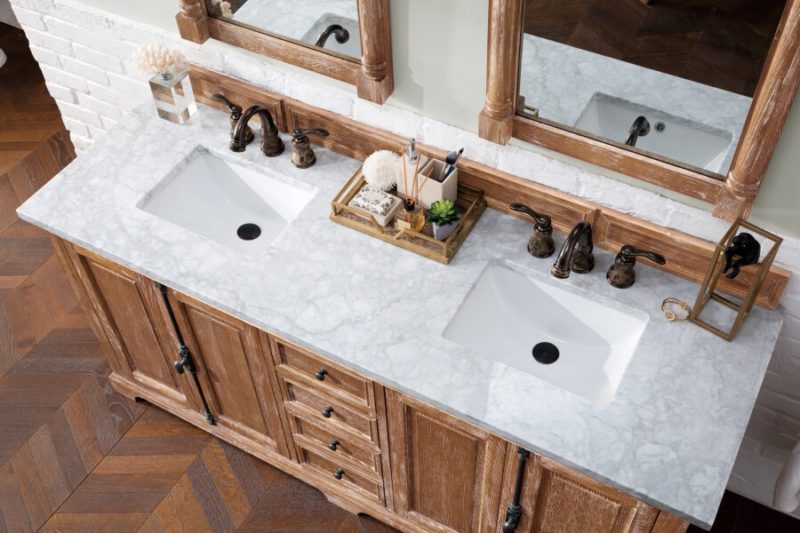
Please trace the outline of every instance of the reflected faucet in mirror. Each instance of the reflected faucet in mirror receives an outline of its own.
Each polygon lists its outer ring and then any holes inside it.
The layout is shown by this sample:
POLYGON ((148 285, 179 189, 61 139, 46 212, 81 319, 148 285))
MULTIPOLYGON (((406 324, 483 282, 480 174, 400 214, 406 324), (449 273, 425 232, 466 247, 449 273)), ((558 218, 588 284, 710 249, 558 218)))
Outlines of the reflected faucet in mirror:
POLYGON ((639 137, 645 137, 650 131, 650 124, 646 117, 640 114, 635 120, 631 126, 625 144, 632 147, 635 147, 639 137))
POLYGON ((325 47, 327 41, 330 36, 333 35, 339 44, 344 44, 349 40, 350 36, 349 32, 344 27, 339 24, 332 24, 325 28, 315 43, 315 46, 321 47, 325 47))

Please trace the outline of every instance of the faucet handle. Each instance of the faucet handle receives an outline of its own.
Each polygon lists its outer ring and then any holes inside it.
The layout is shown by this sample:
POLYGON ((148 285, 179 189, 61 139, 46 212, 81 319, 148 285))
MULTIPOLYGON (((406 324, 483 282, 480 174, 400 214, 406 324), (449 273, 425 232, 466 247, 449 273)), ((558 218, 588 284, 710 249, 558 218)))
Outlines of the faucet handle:
POLYGON ((552 228, 551 221, 551 217, 547 215, 539 214, 529 207, 520 203, 512 203, 508 207, 515 211, 524 213, 533 218, 536 223, 536 229, 540 231, 546 231, 552 228))
POLYGON ((215 101, 223 104, 227 106, 231 113, 232 117, 235 115, 237 119, 241 117, 243 110, 241 106, 233 102, 221 93, 214 93, 211 98, 215 101))
POLYGON ((553 230, 550 216, 537 213, 529 207, 520 203, 513 203, 509 205, 510 209, 527 214, 535 221, 534 231, 529 240, 527 248, 529 253, 534 257, 543 258, 551 256, 555 250, 554 242, 552 236, 553 230))
POLYGON ((666 264, 666 259, 660 254, 653 252, 640 250, 631 245, 626 245, 622 246, 613 263, 609 269, 606 277, 609 283, 616 288, 627 288, 633 285, 635 281, 635 273, 634 268, 637 257, 644 257, 658 264, 662 265, 666 264))
MULTIPOLYGON (((215 101, 225 105, 230 109, 231 138, 233 138, 234 131, 238 122, 241 118, 243 113, 243 108, 239 105, 233 102, 221 93, 214 93, 211 98, 215 101)), ((244 138, 245 143, 248 144, 254 140, 254 135, 249 125, 245 127, 244 138)))
POLYGON ((329 135, 329 131, 323 128, 310 128, 306 129, 296 128, 292 134, 293 139, 298 140, 302 140, 309 135, 317 135, 322 137, 326 137, 329 135))
POLYGON ((666 263, 664 256, 655 252, 645 251, 640 250, 631 245, 625 244, 621 249, 617 257, 621 262, 631 263, 635 263, 636 257, 644 257, 660 265, 665 265, 666 263))

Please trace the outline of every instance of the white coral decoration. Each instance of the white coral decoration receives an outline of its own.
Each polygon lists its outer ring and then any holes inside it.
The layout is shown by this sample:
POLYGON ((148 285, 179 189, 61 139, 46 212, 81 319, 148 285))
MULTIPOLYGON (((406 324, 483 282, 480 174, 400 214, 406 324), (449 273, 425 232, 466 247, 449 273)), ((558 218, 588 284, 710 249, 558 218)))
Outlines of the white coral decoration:
POLYGON ((158 74, 165 75, 170 75, 182 72, 188 69, 188 64, 184 55, 179 50, 171 50, 162 44, 154 43, 150 43, 136 50, 134 58, 138 68, 143 74, 152 75, 158 74))
POLYGON ((388 150, 379 150, 367 157, 363 164, 362 172, 366 181, 372 188, 387 191, 397 184, 402 170, 401 164, 401 159, 398 154, 388 150))

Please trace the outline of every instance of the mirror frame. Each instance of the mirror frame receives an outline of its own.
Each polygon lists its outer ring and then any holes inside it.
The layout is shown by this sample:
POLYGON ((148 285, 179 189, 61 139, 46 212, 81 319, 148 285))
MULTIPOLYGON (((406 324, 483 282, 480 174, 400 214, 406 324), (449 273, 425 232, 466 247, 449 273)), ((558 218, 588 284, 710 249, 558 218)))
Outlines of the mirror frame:
POLYGON ((574 157, 713 204, 713 216, 728 220, 748 217, 800 84, 800 0, 787 0, 780 22, 767 57, 728 174, 721 179, 657 159, 517 114, 518 92, 524 0, 490 0, 485 106, 479 116, 479 137, 504 145, 513 137, 574 157))
POLYGON ((178 0, 179 12, 176 17, 181 38, 197 43, 202 43, 212 38, 355 85, 359 97, 382 105, 393 91, 393 75, 389 0, 356 0, 361 38, 362 60, 325 52, 315 47, 244 27, 228 21, 209 16, 204 0, 178 0))

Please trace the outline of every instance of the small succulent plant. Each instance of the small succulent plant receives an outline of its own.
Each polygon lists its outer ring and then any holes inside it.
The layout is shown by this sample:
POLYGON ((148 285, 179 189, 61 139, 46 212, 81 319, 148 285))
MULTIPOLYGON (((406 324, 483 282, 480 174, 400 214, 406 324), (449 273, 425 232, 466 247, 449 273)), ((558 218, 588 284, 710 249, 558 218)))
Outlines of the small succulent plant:
POLYGON ((454 203, 451 200, 443 199, 433 203, 427 213, 427 217, 429 221, 438 225, 442 226, 454 223, 459 219, 459 214, 454 203))

